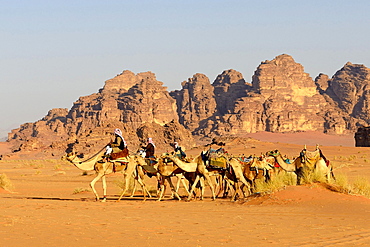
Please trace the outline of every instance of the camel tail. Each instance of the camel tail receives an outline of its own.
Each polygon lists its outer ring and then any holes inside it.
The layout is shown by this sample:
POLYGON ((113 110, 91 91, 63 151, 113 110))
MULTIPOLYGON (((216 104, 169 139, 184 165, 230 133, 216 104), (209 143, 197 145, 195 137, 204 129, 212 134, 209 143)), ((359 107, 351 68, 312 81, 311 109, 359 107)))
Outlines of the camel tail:
POLYGON ((332 169, 331 168, 330 172, 333 179, 336 180, 336 178, 332 169))

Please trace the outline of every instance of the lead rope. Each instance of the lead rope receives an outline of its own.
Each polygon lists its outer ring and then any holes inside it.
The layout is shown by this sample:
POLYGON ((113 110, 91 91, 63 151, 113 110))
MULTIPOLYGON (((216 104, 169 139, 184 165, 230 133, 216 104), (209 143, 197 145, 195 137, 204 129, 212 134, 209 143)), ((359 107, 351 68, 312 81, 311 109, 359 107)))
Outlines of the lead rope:
POLYGON ((80 162, 81 163, 87 162, 88 161, 94 158, 102 151, 107 147, 105 146, 96 153, 92 156, 88 158, 87 159, 80 162))

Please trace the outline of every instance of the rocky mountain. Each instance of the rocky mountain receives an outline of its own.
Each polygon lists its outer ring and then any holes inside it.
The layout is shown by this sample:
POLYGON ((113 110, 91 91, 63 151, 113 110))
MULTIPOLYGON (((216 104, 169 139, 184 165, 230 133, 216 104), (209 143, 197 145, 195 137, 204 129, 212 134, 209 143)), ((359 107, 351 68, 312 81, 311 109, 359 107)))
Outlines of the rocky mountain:
POLYGON ((158 81, 153 73, 149 72, 135 74, 129 71, 126 71, 112 79, 106 81, 104 87, 97 93, 79 98, 73 105, 71 109, 52 109, 46 117, 34 123, 27 123, 14 130, 8 136, 8 140, 14 145, 14 151, 38 151, 43 155, 58 155, 64 152, 68 147, 84 153, 91 153, 97 151, 111 141, 115 127, 121 129, 128 144, 129 150, 135 152, 140 146, 146 144, 147 137, 152 137, 157 146, 163 150, 169 149, 172 142, 177 141, 187 148, 195 144, 191 133, 179 124, 175 100, 169 94, 162 82, 158 81))
POLYGON ((135 74, 130 71, 124 71, 112 79, 106 81, 104 87, 94 94, 79 98, 70 109, 53 109, 42 119, 34 123, 27 123, 12 131, 8 136, 8 141, 12 143, 15 151, 37 150, 41 153, 48 154, 60 152, 68 146, 87 152, 96 150, 110 141, 113 129, 117 127, 122 129, 129 145, 134 152, 147 137, 153 137, 159 148, 165 150, 170 148, 169 144, 176 140, 189 149, 194 143, 194 138, 205 137, 212 138, 218 136, 243 136, 243 134, 261 131, 280 132, 315 131, 334 134, 354 133, 359 126, 364 126, 370 123, 369 85, 370 81, 369 69, 364 66, 348 63, 331 78, 324 74, 320 74, 313 80, 304 70, 303 66, 295 61, 290 55, 282 54, 271 60, 263 61, 257 68, 250 83, 246 82, 241 73, 232 69, 224 71, 211 83, 206 75, 198 73, 181 83, 182 89, 171 92, 150 72, 135 74))
POLYGON ((202 77, 202 82, 197 91, 193 90, 194 77, 187 82, 182 83, 183 88, 170 94, 176 99, 180 123, 197 135, 217 136, 222 135, 239 135, 261 131, 282 132, 309 131, 320 131, 329 133, 342 134, 354 130, 347 127, 346 122, 352 120, 343 110, 333 103, 337 99, 331 99, 331 95, 326 93, 327 88, 332 88, 331 84, 324 89, 319 87, 319 83, 326 83, 323 75, 319 78, 317 83, 304 71, 303 66, 295 62, 291 56, 283 54, 270 61, 265 61, 260 64, 253 75, 251 84, 247 83, 239 72, 232 70, 225 71, 216 78, 211 87, 208 78, 202 77), (198 102, 197 108, 207 109, 207 114, 199 114, 195 107, 184 108, 190 102, 198 102), (196 120, 198 124, 189 124, 187 119, 196 120), (203 95, 203 99, 199 99, 199 95, 203 95))

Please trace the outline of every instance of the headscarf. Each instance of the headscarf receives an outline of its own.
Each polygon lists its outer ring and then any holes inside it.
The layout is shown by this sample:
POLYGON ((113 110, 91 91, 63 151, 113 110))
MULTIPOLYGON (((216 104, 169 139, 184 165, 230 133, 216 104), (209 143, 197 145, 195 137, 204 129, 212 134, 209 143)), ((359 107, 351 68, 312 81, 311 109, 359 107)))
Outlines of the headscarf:
POLYGON ((149 143, 152 144, 155 148, 155 145, 152 139, 152 138, 149 137, 148 140, 148 145, 149 143))
POLYGON ((117 127, 114 131, 114 133, 122 137, 122 131, 118 128, 117 127))
POLYGON ((124 144, 124 146, 127 146, 127 144, 125 140, 122 135, 122 131, 118 128, 117 127, 114 131, 114 133, 119 136, 120 136, 124 144))

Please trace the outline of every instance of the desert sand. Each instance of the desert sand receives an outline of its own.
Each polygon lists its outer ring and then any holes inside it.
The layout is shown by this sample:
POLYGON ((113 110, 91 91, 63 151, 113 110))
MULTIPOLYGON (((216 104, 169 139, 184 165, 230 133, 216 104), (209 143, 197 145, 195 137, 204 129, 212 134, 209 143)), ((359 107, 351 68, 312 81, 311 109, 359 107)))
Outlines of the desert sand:
MULTIPOLYGON (((370 211, 370 200, 362 196, 344 194, 331 191, 318 184, 295 186, 289 186, 279 192, 262 196, 254 196, 245 201, 232 202, 228 199, 219 199, 212 201, 207 187, 205 200, 186 201, 170 200, 170 193, 167 188, 165 201, 157 202, 154 198, 143 202, 140 191, 134 198, 125 197, 120 202, 116 202, 121 188, 114 184, 123 177, 119 174, 113 174, 107 177, 108 187, 108 199, 106 203, 96 202, 91 191, 76 193, 76 190, 89 189, 89 183, 94 177, 93 172, 83 176, 81 171, 66 162, 57 160, 33 161, 18 160, 8 161, 0 161, 0 174, 6 174, 15 187, 11 192, 0 190, 0 246, 234 246, 368 246, 370 242, 370 223, 367 218, 370 211)), ((320 143, 323 152, 336 168, 334 174, 345 174, 351 181, 360 176, 370 178, 370 148, 354 148, 353 136, 331 136, 314 133, 282 134, 258 133, 247 143, 230 143, 226 147, 229 152, 235 154, 257 154, 271 150, 277 149, 291 157, 298 155, 304 143, 308 144, 308 149, 313 150, 316 143, 320 143)), ((0 154, 7 151, 7 143, 0 143, 0 154)), ((200 149, 187 150, 188 155, 198 155, 200 149)), ((145 178, 148 185, 154 186, 156 180, 145 178)), ((98 193, 102 194, 101 181, 96 186, 98 193)), ((184 189, 179 193, 185 195, 184 189)))

